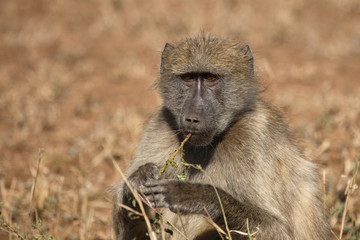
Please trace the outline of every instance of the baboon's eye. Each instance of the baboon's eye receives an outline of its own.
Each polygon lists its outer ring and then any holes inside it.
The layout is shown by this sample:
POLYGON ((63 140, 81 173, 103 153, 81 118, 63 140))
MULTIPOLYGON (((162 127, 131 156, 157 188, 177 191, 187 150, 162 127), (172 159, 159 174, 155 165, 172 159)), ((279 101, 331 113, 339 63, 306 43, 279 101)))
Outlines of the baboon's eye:
POLYGON ((207 74, 206 76, 206 80, 211 81, 213 81, 217 79, 217 76, 213 74, 207 74))
POLYGON ((183 80, 187 81, 192 80, 193 76, 190 74, 184 74, 180 76, 182 80, 183 80))
POLYGON ((219 81, 217 80, 219 80, 219 76, 211 73, 205 73, 207 74, 203 75, 203 78, 205 81, 206 86, 211 87, 213 87, 217 85, 219 81))

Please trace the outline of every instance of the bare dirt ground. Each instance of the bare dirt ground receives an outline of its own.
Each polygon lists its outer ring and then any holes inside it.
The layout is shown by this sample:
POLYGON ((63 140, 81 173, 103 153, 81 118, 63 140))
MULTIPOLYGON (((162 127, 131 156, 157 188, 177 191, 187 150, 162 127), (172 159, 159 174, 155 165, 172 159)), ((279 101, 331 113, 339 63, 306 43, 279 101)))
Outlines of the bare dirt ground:
MULTIPOLYGON (((19 227, 19 232, 26 234, 27 239, 41 234, 31 226, 36 217, 28 217, 32 201, 31 192, 39 158, 41 162, 33 202, 42 221, 43 236, 52 236, 57 239, 112 239, 111 207, 106 190, 121 179, 111 163, 112 157, 125 170, 131 159, 144 124, 162 102, 152 85, 158 76, 160 54, 165 43, 206 32, 222 37, 237 39, 249 44, 255 54, 256 70, 267 90, 262 96, 282 109, 301 146, 309 157, 319 165, 319 170, 326 180, 326 200, 330 214, 329 220, 335 233, 339 234, 346 196, 345 190, 354 168, 356 156, 360 153, 360 2, 356 0, 321 0, 221 1, 209 0, 190 1, 90 0, 86 1, 56 0, 9 1, 0 0, 0 197, 2 217, 10 224, 19 227)), ((358 189, 351 194, 343 239, 360 239, 360 195, 358 189)), ((0 230, 0 239, 15 239, 3 226, 0 230)))

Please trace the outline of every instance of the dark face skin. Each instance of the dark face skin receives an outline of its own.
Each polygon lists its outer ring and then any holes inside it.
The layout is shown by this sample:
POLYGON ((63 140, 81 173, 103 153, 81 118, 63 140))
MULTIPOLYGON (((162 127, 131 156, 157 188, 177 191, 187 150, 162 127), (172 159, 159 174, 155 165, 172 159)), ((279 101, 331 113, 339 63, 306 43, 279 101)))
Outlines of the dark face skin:
POLYGON ((207 72, 201 73, 188 73, 178 76, 178 79, 181 83, 181 89, 186 97, 180 116, 179 123, 179 127, 183 130, 185 134, 191 133, 192 134, 190 142, 195 145, 202 146, 210 144, 215 134, 216 126, 214 113, 215 112, 210 100, 216 98, 216 95, 220 95, 221 91, 221 77, 217 75, 207 72))
POLYGON ((221 42, 211 41, 204 43, 205 40, 199 40, 199 42, 195 41, 186 42, 175 47, 169 44, 166 45, 162 54, 159 85, 164 102, 164 108, 172 114, 176 123, 172 126, 174 130, 180 130, 184 138, 188 133, 192 134, 189 143, 196 146, 205 146, 213 144, 214 138, 225 132, 231 124, 238 117, 240 113, 250 109, 255 97, 256 93, 253 75, 253 58, 250 49, 247 45, 243 47, 227 42, 221 42))

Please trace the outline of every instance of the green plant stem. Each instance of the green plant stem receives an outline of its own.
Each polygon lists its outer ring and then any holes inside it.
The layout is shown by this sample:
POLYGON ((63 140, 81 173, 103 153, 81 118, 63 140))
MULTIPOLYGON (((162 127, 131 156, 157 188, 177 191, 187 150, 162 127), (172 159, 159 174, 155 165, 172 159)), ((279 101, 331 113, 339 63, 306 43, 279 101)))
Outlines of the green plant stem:
POLYGON ((210 176, 207 175, 205 171, 204 171, 200 165, 196 165, 185 163, 184 162, 185 166, 189 166, 199 170, 208 178, 211 183, 212 187, 213 187, 219 202, 222 213, 223 214, 224 222, 227 234, 228 234, 228 238, 231 240, 232 239, 228 225, 228 224, 225 212, 220 196, 216 187, 210 176))
POLYGON ((184 144, 188 141, 191 136, 191 133, 189 133, 186 137, 181 143, 179 147, 175 151, 171 153, 169 158, 167 160, 164 166, 159 170, 161 175, 163 174, 169 165, 170 163, 174 162, 175 157, 178 153, 179 151, 183 149, 184 144))
POLYGON ((26 238, 23 234, 19 233, 19 231, 15 228, 14 228, 6 221, 4 220, 6 219, 2 219, 3 222, 1 224, 1 229, 2 227, 5 231, 13 233, 18 237, 23 240, 26 240, 26 238))
POLYGON ((247 217, 246 221, 247 229, 249 240, 252 240, 253 239, 250 232, 249 224, 249 220, 247 217))

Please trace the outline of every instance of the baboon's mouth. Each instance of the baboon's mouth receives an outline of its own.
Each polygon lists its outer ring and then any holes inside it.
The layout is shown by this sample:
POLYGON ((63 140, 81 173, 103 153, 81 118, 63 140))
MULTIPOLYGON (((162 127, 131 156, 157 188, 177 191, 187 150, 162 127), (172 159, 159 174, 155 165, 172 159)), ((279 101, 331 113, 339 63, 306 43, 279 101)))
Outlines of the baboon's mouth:
POLYGON ((184 133, 185 131, 185 135, 191 134, 191 136, 200 136, 205 135, 204 132, 194 131, 186 131, 185 129, 184 133))
POLYGON ((208 145, 212 140, 212 135, 206 132, 190 131, 184 131, 185 136, 189 134, 191 134, 191 135, 188 141, 190 141, 188 142, 194 145, 201 146, 203 146, 208 145))

